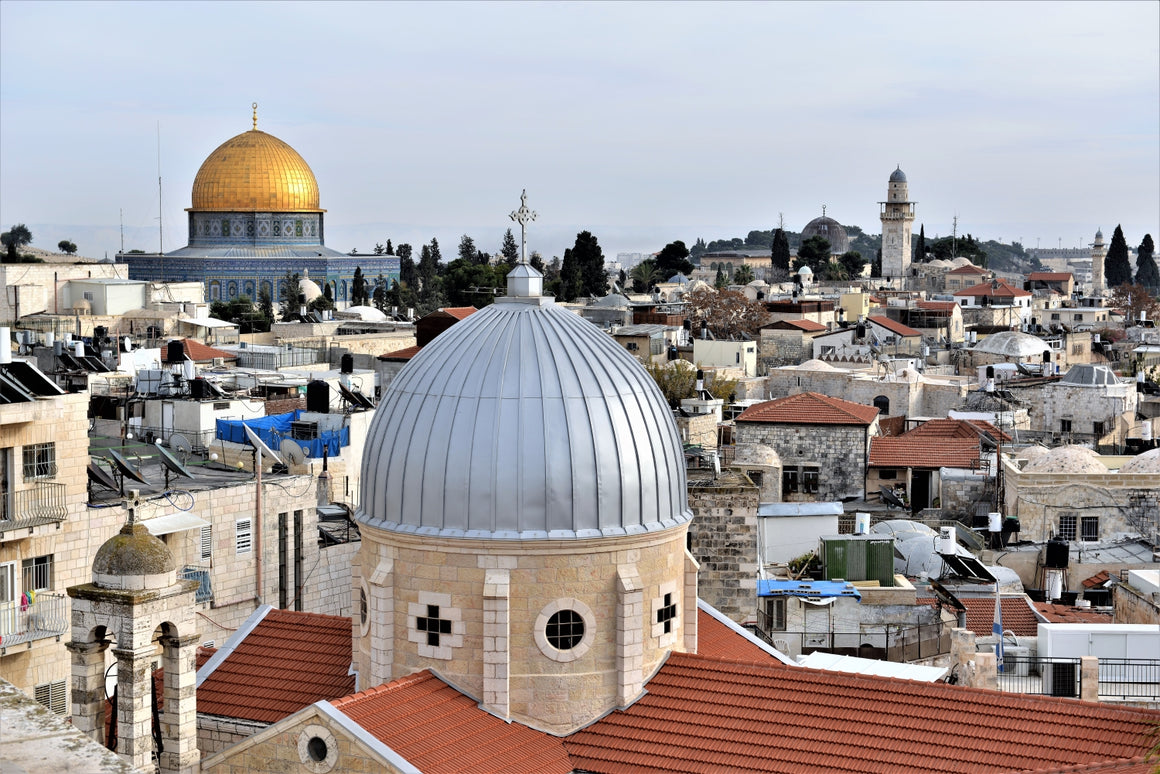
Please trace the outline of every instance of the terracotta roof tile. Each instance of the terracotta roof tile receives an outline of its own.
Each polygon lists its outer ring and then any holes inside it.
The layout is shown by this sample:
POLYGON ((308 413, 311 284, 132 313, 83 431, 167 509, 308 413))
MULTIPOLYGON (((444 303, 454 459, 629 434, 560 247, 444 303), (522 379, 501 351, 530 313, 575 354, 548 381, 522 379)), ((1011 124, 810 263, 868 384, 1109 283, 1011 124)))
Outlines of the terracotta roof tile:
POLYGON ((198 688, 198 713, 270 723, 275 722, 317 701, 345 695, 354 690, 354 676, 348 675, 351 659, 351 618, 272 609, 234 648, 198 688))
POLYGON ((946 273, 953 275, 984 275, 988 273, 986 270, 972 264, 968 264, 949 271, 946 273))
POLYGON ((807 392, 757 404, 747 409, 735 419, 739 422, 757 422, 783 424, 811 424, 870 425, 879 413, 877 408, 816 393, 807 392))
POLYGON ((194 339, 185 338, 181 340, 185 354, 192 360, 196 362, 204 362, 211 361, 216 358, 220 358, 236 360, 236 355, 213 347, 208 346, 194 339))
POLYGON ((1106 570, 1101 570, 1101 571, 1092 576, 1083 580, 1082 583, 1085 588, 1094 588, 1101 587, 1111 579, 1110 573, 1106 570))
POLYGON ((1013 439, 991 423, 983 420, 961 420, 949 419, 936 419, 925 421, 904 434, 909 437, 966 438, 978 439, 981 434, 985 433, 995 440, 1001 439, 1009 442, 1013 439))
POLYGON ((782 665, 729 662, 675 652, 647 685, 647 693, 629 708, 612 713, 563 741, 577 770, 602 774, 661 774, 665 772, 768 772, 826 774, 944 774, 948 772, 998 772, 1100 762, 1143 754, 1148 742, 1144 735, 1160 718, 1157 711, 877 677, 834 673, 782 665))
POLYGON ((378 356, 378 360, 389 361, 408 361, 418 354, 423 347, 417 345, 393 351, 378 356))
POLYGON ((897 437, 876 437, 871 439, 870 465, 875 467, 908 468, 970 468, 976 465, 979 458, 979 443, 977 439, 945 437, 916 437, 908 433, 897 437))
POLYGON ((462 320, 478 311, 474 306, 469 306, 467 307, 457 307, 441 308, 439 311, 452 316, 459 320, 462 320))
POLYGON ((699 609, 697 621, 697 648, 700 655, 724 660, 760 662, 764 663, 777 662, 776 658, 739 634, 703 610, 699 609))
POLYGON ((904 324, 883 315, 870 315, 867 320, 888 330, 898 335, 906 337, 917 336, 922 336, 921 332, 904 324))
POLYGON ((953 295, 957 297, 1019 297, 1032 296, 1030 292, 1014 286, 1004 280, 996 280, 997 287, 993 287, 991 282, 985 282, 962 290, 956 291, 953 295))
POLYGON ((1056 766, 1011 773, 1014 774, 1156 774, 1156 764, 1154 759, 1150 759, 1144 756, 1131 757, 1103 762, 1060 767, 1056 766))
POLYGON ((480 708, 477 702, 443 682, 427 669, 407 677, 332 701, 335 707, 426 774, 465 774, 491 772, 541 772, 545 774, 569 774, 573 769, 561 739, 514 722, 508 723, 480 708))
POLYGON ((1037 602, 1033 605, 1049 623, 1094 623, 1109 624, 1113 622, 1113 617, 1110 613, 1095 611, 1089 608, 1080 608, 1069 605, 1037 602))
POLYGON ((827 330, 827 326, 817 322, 802 318, 804 319, 785 320, 785 324, 793 326, 807 332, 817 332, 827 330))
MULTIPOLYGON (((1038 633, 1038 620, 1031 609, 1029 601, 1023 597, 1001 597, 1001 604, 1003 629, 1011 632, 1019 637, 1035 637, 1038 633)), ((980 637, 993 636, 994 610, 994 597, 957 597, 966 608, 966 627, 980 637)), ((922 598, 918 601, 936 606, 938 602, 935 598, 922 598)))

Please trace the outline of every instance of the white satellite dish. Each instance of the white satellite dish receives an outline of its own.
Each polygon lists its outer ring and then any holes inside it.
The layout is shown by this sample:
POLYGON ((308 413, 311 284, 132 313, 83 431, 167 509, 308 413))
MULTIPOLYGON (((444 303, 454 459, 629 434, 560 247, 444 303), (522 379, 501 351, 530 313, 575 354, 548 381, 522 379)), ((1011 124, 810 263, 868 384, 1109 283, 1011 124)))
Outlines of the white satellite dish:
POLYGON ((292 464, 297 465, 301 465, 306 461, 307 455, 305 449, 297 444, 293 439, 284 439, 280 445, 281 454, 292 464))
POLYGON ((183 435, 175 433, 169 438, 169 447, 177 452, 188 454, 192 453, 192 443, 183 435))
POLYGON ((243 424, 243 428, 250 443, 258 452, 261 455, 269 458, 280 464, 285 464, 280 456, 266 445, 264 441, 249 427, 243 424))

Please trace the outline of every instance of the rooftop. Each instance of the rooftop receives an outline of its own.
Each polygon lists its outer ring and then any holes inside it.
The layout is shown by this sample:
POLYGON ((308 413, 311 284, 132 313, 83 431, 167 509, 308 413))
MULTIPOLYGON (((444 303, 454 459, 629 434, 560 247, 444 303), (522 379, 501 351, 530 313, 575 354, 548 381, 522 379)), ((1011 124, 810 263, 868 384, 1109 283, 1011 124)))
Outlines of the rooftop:
POLYGON ((972 438, 914 436, 908 433, 901 436, 872 438, 869 462, 871 466, 928 469, 945 467, 952 468, 971 468, 977 465, 979 458, 979 444, 976 436, 972 438))
POLYGON ((736 422, 753 422, 791 424, 827 424, 868 426, 874 421, 879 412, 877 408, 816 393, 806 392, 754 405, 736 417, 736 422))
POLYGON ((867 318, 868 322, 878 325, 900 336, 908 337, 915 336, 922 336, 921 332, 917 330, 883 315, 872 315, 867 318))
POLYGON ((955 297, 1027 297, 1033 294, 1010 284, 1005 280, 1000 279, 993 282, 986 282, 955 292, 955 297))

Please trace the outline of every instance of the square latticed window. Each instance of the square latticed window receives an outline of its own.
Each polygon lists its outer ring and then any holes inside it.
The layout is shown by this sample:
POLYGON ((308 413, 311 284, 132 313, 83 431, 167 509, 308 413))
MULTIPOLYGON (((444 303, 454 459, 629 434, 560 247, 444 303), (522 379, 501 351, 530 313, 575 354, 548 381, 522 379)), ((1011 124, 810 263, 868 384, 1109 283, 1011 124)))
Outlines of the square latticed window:
POLYGON ((23 477, 25 481, 55 477, 57 470, 55 450, 55 443, 46 443, 27 445, 23 447, 23 477))
POLYGON ((1080 518, 1080 540, 1088 542, 1095 542, 1099 540, 1099 516, 1085 516, 1080 518))
POLYGON ((1060 538, 1069 541, 1075 541, 1077 536, 1077 516, 1073 514, 1061 514, 1059 517, 1059 526, 1058 533, 1060 538))
POLYGON ((671 633, 673 621, 677 616, 676 606, 672 598, 672 593, 666 593, 663 598, 663 602, 656 615, 657 623, 662 625, 664 634, 671 633))

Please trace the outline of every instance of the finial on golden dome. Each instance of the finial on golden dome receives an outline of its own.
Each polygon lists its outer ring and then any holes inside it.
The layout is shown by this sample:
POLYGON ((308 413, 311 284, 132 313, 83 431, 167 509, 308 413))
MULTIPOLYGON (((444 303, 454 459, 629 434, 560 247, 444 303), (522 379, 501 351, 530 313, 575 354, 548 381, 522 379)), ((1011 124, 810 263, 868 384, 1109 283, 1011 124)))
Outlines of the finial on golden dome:
POLYGON ((257 131, 257 109, 258 105, 257 101, 252 103, 253 115, 253 130, 257 131))

